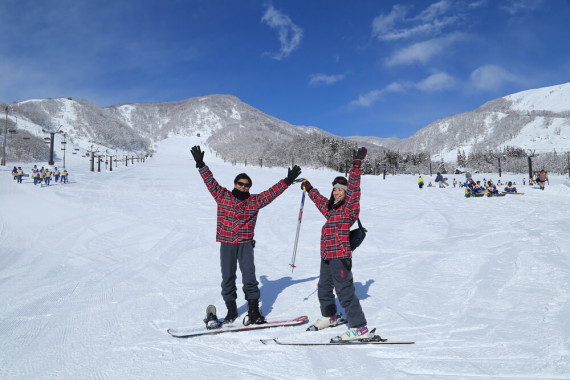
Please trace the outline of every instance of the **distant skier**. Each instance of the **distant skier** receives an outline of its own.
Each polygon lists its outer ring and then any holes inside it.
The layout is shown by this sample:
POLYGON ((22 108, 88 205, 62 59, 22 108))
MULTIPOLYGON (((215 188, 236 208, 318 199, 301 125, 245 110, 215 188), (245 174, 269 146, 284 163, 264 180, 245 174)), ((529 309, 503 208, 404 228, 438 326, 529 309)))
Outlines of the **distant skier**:
POLYGON ((369 334, 366 319, 356 294, 351 270, 352 266, 352 253, 349 240, 350 227, 358 220, 360 209, 360 193, 361 164, 367 153, 364 147, 353 153, 353 166, 350 171, 349 180, 344 177, 336 177, 333 181, 333 189, 329 199, 321 195, 317 189, 313 188, 309 181, 305 180, 302 185, 317 208, 326 217, 326 222, 323 226, 321 234, 321 247, 320 276, 318 284, 318 297, 320 305, 321 318, 315 322, 314 326, 319 330, 330 326, 334 326, 338 317, 334 291, 339 299, 341 305, 345 310, 350 329, 339 337, 340 340, 356 340, 368 338, 369 334))
POLYGON ((18 170, 16 166, 14 166, 12 170, 12 172, 13 180, 17 180, 17 172, 18 170))
POLYGON ((537 182, 541 189, 542 190, 546 189, 545 188, 545 182, 549 182, 548 176, 546 171, 543 168, 538 174, 537 178, 537 182))
POLYGON ((48 169, 46 169, 44 176, 45 177, 44 181, 48 186, 50 185, 51 177, 51 171, 48 169))
POLYGON ((439 183, 439 187, 441 188, 445 187, 443 183, 444 181, 444 179, 441 173, 438 172, 436 178, 435 177, 435 182, 439 183))
POLYGON ((67 170, 64 169, 64 170, 61 175, 61 183, 63 184, 67 184, 68 182, 68 174, 67 170))
POLYGON ((418 183, 419 189, 422 189, 424 185, 424 181, 422 177, 420 176, 418 180, 418 183))
POLYGON ((54 179, 56 183, 59 181, 60 173, 57 167, 54 168, 53 176, 54 174, 54 179))
POLYGON ((22 183, 23 175, 24 175, 23 170, 21 167, 18 167, 17 174, 17 182, 21 184, 22 183))
POLYGON ((217 226, 216 241, 221 243, 220 250, 220 261, 222 276, 222 295, 227 307, 227 313, 223 323, 230 323, 238 318, 237 303, 236 273, 238 262, 242 275, 243 289, 248 305, 248 320, 246 324, 262 324, 266 322, 259 308, 260 293, 255 273, 254 256, 254 231, 258 213, 260 209, 266 206, 285 191, 301 173, 301 168, 296 165, 288 171, 287 177, 260 194, 249 194, 252 183, 251 178, 245 173, 238 174, 234 180, 234 188, 229 190, 221 186, 214 178, 212 173, 203 160, 204 155, 199 146, 193 146, 191 152, 204 182, 217 203, 217 226))
MULTIPOLYGON (((469 183, 471 183, 475 184, 475 182, 473 181, 471 173, 467 172, 465 174, 466 179, 465 186, 468 186, 469 183)), ((485 180, 484 181, 485 183, 485 180)))
POLYGON ((472 183, 469 183, 468 186, 465 187, 465 197, 470 198, 468 197, 475 196, 476 192, 474 187, 472 183))

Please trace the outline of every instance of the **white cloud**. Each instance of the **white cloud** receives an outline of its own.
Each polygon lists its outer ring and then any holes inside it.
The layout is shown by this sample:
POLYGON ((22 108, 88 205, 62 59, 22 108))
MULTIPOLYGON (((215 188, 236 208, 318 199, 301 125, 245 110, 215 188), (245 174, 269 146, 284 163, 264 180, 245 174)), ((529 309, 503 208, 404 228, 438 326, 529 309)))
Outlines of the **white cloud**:
POLYGON ((277 29, 281 46, 279 52, 275 53, 265 53, 273 58, 273 59, 280 60, 289 56, 300 45, 303 35, 303 31, 300 27, 293 23, 289 17, 272 6, 269 6, 262 18, 261 21, 267 24, 271 29, 277 29))
POLYGON ((425 92, 433 92, 446 90, 455 86, 455 79, 446 73, 440 72, 431 75, 418 83, 410 82, 401 83, 399 82, 393 82, 381 89, 373 90, 363 95, 359 95, 357 99, 350 102, 349 105, 354 106, 369 107, 373 104, 381 100, 382 96, 389 93, 404 93, 408 91, 408 89, 416 89, 425 92))
POLYGON ((419 42, 395 52, 393 56, 387 59, 386 64, 389 66, 404 65, 416 63, 420 63, 425 64, 435 56, 441 53, 450 45, 463 38, 463 35, 459 33, 455 33, 445 37, 432 39, 430 40, 419 42))
POLYGON ((394 5, 390 13, 386 15, 382 14, 378 16, 373 20, 372 27, 372 34, 380 39, 384 39, 383 37, 393 28, 396 23, 404 19, 407 12, 407 10, 404 6, 398 5, 394 5))
POLYGON ((381 14, 374 19, 372 25, 372 35, 380 40, 386 41, 410 38, 416 36, 427 36, 436 34, 442 31, 445 27, 456 23, 458 19, 457 15, 444 16, 446 12, 450 11, 451 3, 446 0, 442 0, 431 5, 414 17, 407 18, 408 9, 400 5, 395 5, 389 14, 381 14))
POLYGON ((502 4, 501 8, 513 16, 520 13, 526 12, 533 11, 540 6, 543 2, 543 0, 509 0, 502 4))
POLYGON ((479 8, 486 5, 488 0, 480 0, 468 4, 468 7, 472 9, 479 8))
POLYGON ((524 84, 524 79, 515 75, 508 71, 496 65, 485 65, 478 68, 471 73, 470 79, 474 87, 486 91, 495 91, 500 89, 503 85, 508 83, 519 84, 524 84))
POLYGON ((353 106, 357 106, 368 107, 379 100, 382 95, 388 93, 401 93, 405 92, 405 88, 401 83, 393 82, 384 88, 379 90, 374 90, 367 93, 363 95, 359 95, 358 99, 351 101, 349 104, 353 106))
POLYGON ((397 82, 392 82, 392 83, 385 87, 384 92, 391 93, 403 93, 407 90, 405 90, 405 86, 397 82))
POLYGON ((309 86, 330 85, 334 84, 339 81, 343 80, 346 77, 342 74, 333 75, 319 74, 312 74, 309 82, 309 86))
POLYGON ((455 84, 455 79, 449 75, 441 72, 442 73, 437 73, 430 76, 418 83, 416 87, 420 90, 424 92, 434 92, 446 90, 452 88, 455 84))
POLYGON ((373 90, 363 95, 359 95, 357 100, 350 101, 350 105, 357 106, 369 107, 370 106, 377 101, 382 93, 382 91, 380 90, 373 90))
POLYGON ((432 4, 418 15, 417 19, 423 20, 428 22, 434 20, 439 16, 443 14, 448 11, 451 5, 448 0, 442 0, 438 2, 433 4, 432 4))

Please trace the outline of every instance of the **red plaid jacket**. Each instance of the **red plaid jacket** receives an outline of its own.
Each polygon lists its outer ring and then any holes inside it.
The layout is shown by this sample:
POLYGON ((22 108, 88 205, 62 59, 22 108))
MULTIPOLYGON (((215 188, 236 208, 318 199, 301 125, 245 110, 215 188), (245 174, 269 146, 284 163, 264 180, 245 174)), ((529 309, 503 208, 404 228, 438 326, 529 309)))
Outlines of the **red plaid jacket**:
POLYGON ((207 166, 203 166, 199 171, 208 189, 217 203, 217 221, 216 242, 232 244, 240 244, 252 241, 254 236, 254 230, 259 210, 269 204, 278 196, 283 193, 287 186, 283 179, 269 189, 259 194, 251 194, 249 198, 244 201, 241 201, 233 196, 231 191, 221 186, 214 178, 212 173, 207 166))
POLYGON ((344 258, 351 258, 352 254, 350 247, 349 236, 350 228, 358 218, 360 210, 360 181, 361 173, 360 168, 352 168, 349 175, 348 188, 344 202, 336 207, 336 205, 330 210, 327 209, 328 199, 320 194, 315 188, 311 189, 308 194, 319 210, 325 216, 327 220, 322 229, 321 240, 321 256, 323 259, 344 258))

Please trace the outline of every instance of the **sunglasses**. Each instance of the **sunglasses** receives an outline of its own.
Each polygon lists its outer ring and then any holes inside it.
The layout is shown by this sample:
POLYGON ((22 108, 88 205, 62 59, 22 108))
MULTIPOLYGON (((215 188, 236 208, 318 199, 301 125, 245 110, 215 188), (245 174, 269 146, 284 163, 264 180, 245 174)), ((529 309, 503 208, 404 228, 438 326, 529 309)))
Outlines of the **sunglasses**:
POLYGON ((248 188, 252 187, 251 186, 251 184, 250 183, 246 183, 238 181, 237 183, 236 181, 236 185, 248 188))

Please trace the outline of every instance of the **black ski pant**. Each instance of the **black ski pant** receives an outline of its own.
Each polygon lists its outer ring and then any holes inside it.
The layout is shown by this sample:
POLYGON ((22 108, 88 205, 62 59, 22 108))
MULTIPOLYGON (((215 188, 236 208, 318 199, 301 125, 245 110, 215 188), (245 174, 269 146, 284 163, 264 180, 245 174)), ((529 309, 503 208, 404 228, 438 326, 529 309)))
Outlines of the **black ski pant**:
POLYGON ((245 295, 246 300, 254 300, 260 298, 260 293, 255 273, 253 241, 241 244, 233 244, 221 243, 220 252, 220 257, 222 280, 221 287, 222 289, 221 294, 225 302, 235 301, 237 298, 236 275, 238 262, 241 271, 243 287, 243 291, 245 295))
POLYGON ((349 258, 345 259, 333 259, 325 260, 321 259, 320 272, 320 278, 318 284, 318 295, 320 306, 322 316, 329 317, 337 313, 334 291, 338 297, 341 305, 345 311, 347 320, 351 328, 366 326, 367 322, 359 301, 355 293, 355 289, 351 269, 353 261, 349 258))

